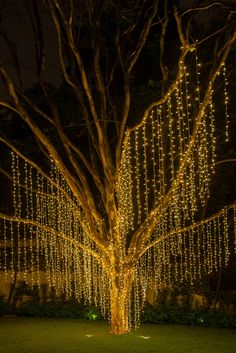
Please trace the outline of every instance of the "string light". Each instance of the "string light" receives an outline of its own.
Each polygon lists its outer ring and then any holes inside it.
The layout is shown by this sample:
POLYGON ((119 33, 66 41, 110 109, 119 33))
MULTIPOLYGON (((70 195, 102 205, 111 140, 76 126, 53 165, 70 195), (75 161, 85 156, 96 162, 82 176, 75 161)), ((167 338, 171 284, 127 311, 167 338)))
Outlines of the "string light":
POLYGON ((214 116, 215 112, 213 102, 213 90, 210 84, 210 99, 209 103, 210 117, 210 137, 211 143, 210 145, 212 153, 211 164, 210 169, 211 167, 211 172, 214 173, 215 162, 216 156, 216 147, 215 128, 215 118, 214 116))
POLYGON ((141 209, 141 205, 140 186, 140 179, 141 181, 140 174, 140 162, 139 143, 139 132, 137 128, 134 133, 135 139, 134 155, 135 171, 135 176, 136 194, 137 212, 137 224, 140 224, 141 222, 141 218, 142 214, 141 209))
POLYGON ((142 135, 143 153, 143 160, 144 178, 144 186, 145 190, 144 193, 145 197, 144 204, 144 208, 145 216, 149 215, 148 214, 149 208, 149 204, 148 200, 149 196, 148 177, 147 157, 148 141, 146 135, 146 124, 144 124, 142 128, 142 135))
POLYGON ((3 230, 4 246, 4 263, 5 277, 5 281, 7 278, 7 267, 8 269, 7 262, 7 225, 5 219, 3 221, 3 230))
POLYGON ((222 67, 224 82, 224 96, 225 114, 225 141, 228 142, 229 140, 229 121, 228 104, 229 100, 228 91, 228 84, 226 68, 225 64, 223 62, 222 67))

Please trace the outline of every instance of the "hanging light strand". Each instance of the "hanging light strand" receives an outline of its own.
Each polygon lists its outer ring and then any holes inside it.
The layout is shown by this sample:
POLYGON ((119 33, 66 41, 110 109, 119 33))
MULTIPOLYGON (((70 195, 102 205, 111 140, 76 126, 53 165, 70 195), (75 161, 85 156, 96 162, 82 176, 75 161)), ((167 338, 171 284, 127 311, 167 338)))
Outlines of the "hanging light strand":
POLYGON ((228 106, 229 102, 228 87, 228 82, 226 68, 225 64, 223 62, 222 67, 224 82, 224 97, 225 115, 225 142, 228 142, 229 140, 229 110, 228 106))

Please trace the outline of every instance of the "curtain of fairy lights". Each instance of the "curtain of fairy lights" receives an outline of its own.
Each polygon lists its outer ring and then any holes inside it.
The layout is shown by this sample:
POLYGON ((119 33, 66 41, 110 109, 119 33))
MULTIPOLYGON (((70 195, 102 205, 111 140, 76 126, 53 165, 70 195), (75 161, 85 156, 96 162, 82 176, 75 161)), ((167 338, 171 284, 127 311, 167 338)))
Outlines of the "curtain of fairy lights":
MULTIPOLYGON (((196 56, 196 69, 191 76, 186 66, 182 63, 180 78, 173 93, 168 96, 167 102, 153 108, 145 122, 131 132, 123 150, 117 190, 118 210, 118 226, 122 241, 120 250, 121 257, 125 256, 131 234, 145 221, 148 222, 150 211, 156 209, 154 230, 143 244, 143 248, 135 264, 132 296, 127 298, 127 314, 131 323, 132 319, 137 327, 140 320, 140 313, 146 299, 147 287, 151 285, 155 291, 177 282, 194 281, 205 273, 209 273, 227 265, 229 258, 229 215, 230 209, 226 208, 213 217, 204 222, 198 221, 200 207, 205 205, 209 197, 209 182, 214 169, 216 152, 214 94, 214 88, 210 86, 208 105, 203 109, 199 125, 195 123, 196 112, 201 109, 202 101, 200 65, 196 56)), ((30 162, 16 152, 12 152, 13 203, 14 217, 1 220, 3 254, 0 264, 7 276, 9 269, 13 280, 16 273, 23 273, 25 282, 31 285, 42 283, 42 277, 46 277, 48 285, 59 295, 63 293, 69 298, 73 293, 78 300, 84 299, 100 307, 103 314, 109 316, 111 282, 102 262, 102 255, 94 242, 90 237, 89 228, 82 210, 57 166, 52 159, 50 175, 45 175, 30 162)), ((226 69, 223 64, 221 72, 224 86, 224 104, 226 124, 226 139, 228 139, 229 125, 227 79, 226 69)))
MULTIPOLYGON (((120 226, 124 239, 129 238, 129 234, 144 222, 149 222, 150 211, 156 208, 154 232, 143 245, 142 254, 136 263, 133 298, 135 317, 135 322, 139 324, 141 308, 145 302, 148 284, 155 290, 171 286, 176 283, 193 282, 204 274, 216 271, 221 267, 227 265, 229 260, 229 216, 233 207, 226 208, 204 222, 199 220, 199 209, 206 205, 209 195, 209 183, 215 168, 216 150, 215 123, 214 90, 210 85, 208 103, 203 110, 198 124, 195 123, 196 111, 201 110, 202 104, 201 100, 200 71, 201 66, 196 55, 196 71, 190 81, 190 74, 186 66, 182 63, 180 78, 173 93, 168 96, 167 103, 154 107, 144 123, 132 130, 126 141, 122 159, 119 182, 120 226)), ((225 141, 229 139, 228 86, 225 64, 219 74, 219 79, 223 79, 223 104, 225 112, 225 141)))
POLYGON ((109 304, 109 279, 103 270, 100 261, 90 254, 90 250, 96 254, 98 250, 86 231, 86 220, 83 215, 81 208, 72 193, 57 166, 51 160, 51 169, 49 177, 44 176, 29 163, 15 152, 11 152, 12 164, 14 217, 10 220, 2 219, 4 257, 2 257, 1 266, 7 276, 9 269, 13 280, 16 274, 23 273, 24 281, 31 286, 36 285, 40 286, 45 277, 49 287, 53 289, 58 296, 63 293, 68 298, 74 295, 79 301, 83 299, 100 307, 103 314, 107 315, 109 304))

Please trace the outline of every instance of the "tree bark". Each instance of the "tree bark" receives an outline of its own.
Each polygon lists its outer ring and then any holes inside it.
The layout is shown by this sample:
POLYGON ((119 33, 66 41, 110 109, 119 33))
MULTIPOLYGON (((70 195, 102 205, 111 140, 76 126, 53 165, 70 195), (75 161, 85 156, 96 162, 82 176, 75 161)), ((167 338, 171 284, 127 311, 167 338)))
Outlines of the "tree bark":
POLYGON ((129 316, 129 309, 131 294, 133 278, 132 274, 128 270, 126 273, 122 273, 116 274, 116 279, 112 282, 112 286, 110 294, 110 325, 111 325, 110 329, 110 333, 115 334, 125 334, 129 333, 130 329, 129 316))

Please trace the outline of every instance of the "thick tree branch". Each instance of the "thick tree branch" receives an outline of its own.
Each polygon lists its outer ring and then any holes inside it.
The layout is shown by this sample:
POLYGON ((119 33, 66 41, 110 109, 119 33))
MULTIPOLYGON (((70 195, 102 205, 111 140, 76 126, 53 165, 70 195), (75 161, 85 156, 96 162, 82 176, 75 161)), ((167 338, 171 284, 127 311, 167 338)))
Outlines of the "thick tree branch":
MULTIPOLYGON (((97 141, 95 135, 93 131, 92 125, 90 121, 89 115, 80 87, 72 79, 67 72, 67 70, 63 55, 62 30, 59 21, 53 7, 51 7, 51 13, 57 33, 58 45, 59 56, 62 69, 64 77, 66 81, 73 89, 81 105, 84 120, 85 120, 89 134, 95 147, 97 146, 97 141)), ((96 148, 96 149, 98 153, 98 149, 96 148)))
POLYGON ((208 88, 206 88, 204 98, 202 102, 197 115, 195 119, 195 123, 193 131, 187 148, 179 167, 174 181, 168 191, 164 197, 163 201, 158 206, 153 208, 149 213, 147 217, 143 223, 137 231, 133 235, 129 247, 129 251, 132 258, 137 250, 140 251, 152 233, 158 221, 162 216, 162 212, 168 208, 172 196, 174 192, 179 185, 181 181, 181 177, 188 163, 188 160, 195 143, 200 125, 204 115, 204 112, 209 102, 211 95, 212 86, 216 79, 221 68, 227 57, 229 53, 230 49, 236 40, 236 32, 234 32, 232 36, 224 47, 225 49, 216 67, 209 80, 208 88))
POLYGON ((101 19, 100 17, 101 11, 97 14, 94 13, 94 9, 93 2, 89 0, 88 11, 89 15, 89 19, 91 31, 92 45, 94 51, 93 60, 94 70, 95 76, 95 80, 100 98, 101 104, 101 118, 104 119, 106 118, 106 93, 104 81, 102 72, 101 67, 101 59, 102 41, 99 24, 100 24, 101 19))
MULTIPOLYGON (((124 104, 124 109, 119 130, 116 151, 116 166, 117 170, 119 170, 121 158, 122 145, 123 143, 125 130, 128 116, 130 107, 131 98, 130 94, 129 75, 133 67, 138 59, 143 48, 147 40, 153 20, 157 14, 158 4, 156 1, 151 8, 151 14, 145 22, 144 27, 141 34, 140 39, 133 53, 129 56, 127 66, 127 70, 125 63, 122 65, 124 73, 124 93, 125 97, 124 104)), ((117 35, 117 47, 119 52, 120 60, 122 60, 121 55, 120 44, 119 40, 120 34, 118 30, 117 35)))
POLYGON ((69 140, 67 140, 68 145, 74 150, 88 170, 92 176, 96 185, 102 196, 103 196, 104 192, 104 189, 103 184, 102 184, 96 169, 92 167, 88 161, 85 156, 79 148, 69 140))
POLYGON ((33 220, 29 219, 11 216, 4 214, 0 212, 0 219, 2 219, 8 221, 20 223, 34 226, 43 231, 49 233, 74 245, 80 248, 87 253, 88 253, 98 260, 99 264, 100 263, 102 262, 100 254, 94 251, 90 248, 80 242, 75 238, 72 238, 72 237, 65 234, 63 232, 57 231, 55 229, 45 225, 33 220))
POLYGON ((173 93, 177 86, 179 82, 180 77, 182 74, 181 67, 181 63, 184 62, 185 58, 191 49, 188 47, 186 48, 182 48, 180 56, 178 63, 178 70, 176 76, 174 80, 163 96, 157 101, 155 101, 147 107, 139 123, 135 124, 132 128, 127 128, 126 133, 126 135, 124 141, 124 148, 126 148, 126 146, 130 133, 139 127, 141 127, 146 121, 150 113, 153 108, 164 104, 168 99, 171 94, 173 93))
POLYGON ((188 37, 188 33, 185 33, 185 31, 182 24, 181 17, 178 12, 177 6, 174 6, 174 16, 176 21, 178 33, 181 44, 184 48, 188 47, 189 46, 188 37))
POLYGON ((73 177, 63 162, 59 154, 51 142, 30 117, 27 113, 19 100, 14 86, 12 82, 4 69, 0 65, 0 74, 4 80, 6 84, 9 94, 13 100, 16 107, 17 112, 30 128, 38 139, 45 147, 51 155, 55 162, 59 166, 60 170, 68 184, 84 211, 88 220, 90 220, 91 234, 96 238, 96 242, 101 243, 101 236, 104 237, 104 234, 99 234, 94 223, 95 218, 100 226, 104 223, 102 219, 98 214, 96 210, 90 209, 89 204, 87 199, 83 197, 79 191, 78 185, 78 181, 75 181, 73 177))
MULTIPOLYGON (((81 81, 86 95, 88 99, 89 104, 92 116, 94 120, 97 131, 98 139, 99 143, 98 144, 98 149, 99 149, 105 176, 109 181, 113 180, 114 171, 114 167, 112 161, 109 148, 109 143, 105 132, 100 123, 99 119, 95 105, 94 99, 91 91, 88 78, 85 69, 82 58, 78 49, 74 41, 73 31, 57 1, 53 1, 54 5, 59 12, 64 23, 68 40, 68 43, 74 56, 79 70, 81 75, 81 81)), ((55 10, 51 5, 51 10, 54 17, 56 17, 55 10)))
POLYGON ((124 102, 124 110, 122 116, 122 120, 120 125, 118 128, 118 139, 116 149, 116 165, 117 171, 119 170, 121 158, 122 150, 122 145, 124 137, 125 129, 128 116, 130 107, 131 96, 130 87, 127 77, 126 79, 125 77, 124 90, 125 97, 124 102))
POLYGON ((168 238, 181 236, 187 232, 194 230, 207 223, 217 218, 222 216, 223 214, 231 209, 233 209, 236 207, 236 203, 233 203, 225 207, 213 215, 189 226, 182 228, 176 229, 171 231, 165 235, 159 237, 149 244, 140 252, 139 257, 141 256, 149 249, 168 238))
MULTIPOLYGON (((53 103, 51 104, 54 113, 55 123, 58 135, 59 135, 63 146, 70 161, 81 183, 80 192, 83 196, 83 199, 86 199, 90 210, 93 215, 94 215, 96 220, 98 221, 101 228, 101 232, 104 236, 107 232, 106 229, 105 224, 100 214, 98 213, 94 198, 89 185, 85 174, 71 152, 70 143, 67 137, 64 133, 61 125, 60 120, 57 109, 53 103)), ((95 171, 93 174, 91 167, 81 152, 79 157, 82 157, 84 161, 87 164, 88 170, 91 174, 91 175, 95 175, 95 171)), ((98 175, 96 175, 95 182, 98 181, 98 175)), ((99 181, 99 186, 103 186, 100 180, 99 181)), ((79 152, 79 149, 76 151, 79 152)))

